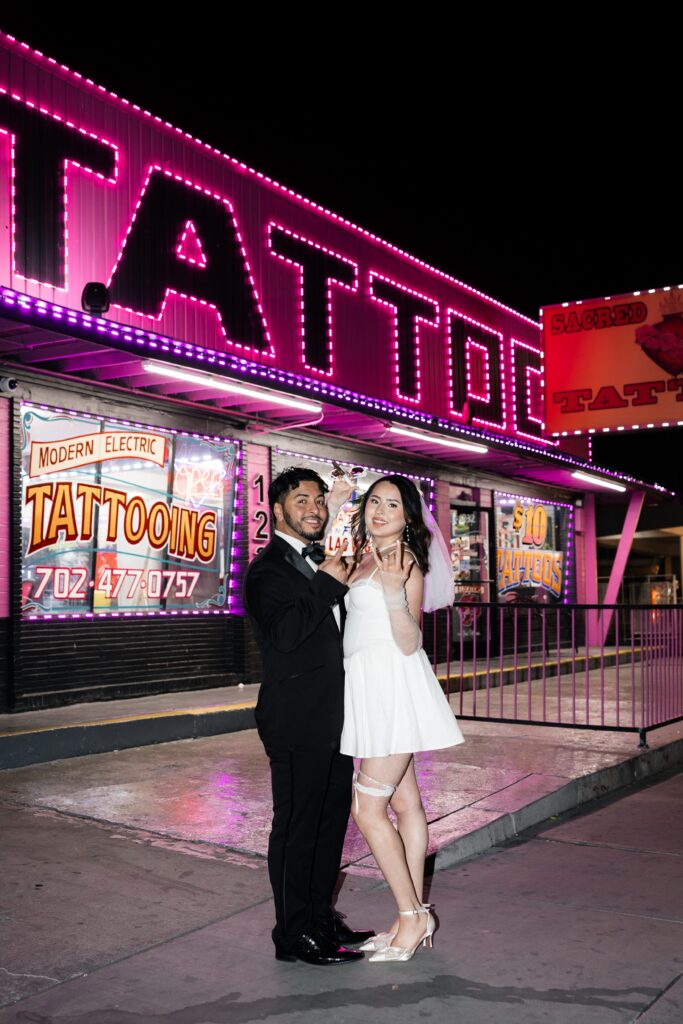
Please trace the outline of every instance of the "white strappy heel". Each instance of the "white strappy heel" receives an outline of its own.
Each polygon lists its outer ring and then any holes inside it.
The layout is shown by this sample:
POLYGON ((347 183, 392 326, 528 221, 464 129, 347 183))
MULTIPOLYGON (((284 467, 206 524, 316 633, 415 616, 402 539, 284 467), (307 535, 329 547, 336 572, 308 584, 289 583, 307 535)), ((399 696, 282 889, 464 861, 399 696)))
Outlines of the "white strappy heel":
MULTIPOLYGON (((385 949, 390 946, 397 933, 396 931, 393 932, 381 932, 370 938, 364 943, 356 948, 364 952, 376 952, 385 949)), ((422 903, 422 907, 427 910, 431 910, 434 905, 422 903)))
POLYGON ((356 947, 359 951, 366 952, 377 952, 385 949, 390 946, 397 933, 382 932, 373 936, 360 945, 356 947))
POLYGON ((433 936, 435 929, 435 921, 428 908, 429 905, 422 905, 420 908, 398 912, 400 916, 412 916, 420 914, 427 914, 427 923, 425 931, 412 947, 395 947, 390 945, 376 952, 369 958, 369 962, 405 962, 411 959, 420 944, 431 949, 433 945, 433 936))

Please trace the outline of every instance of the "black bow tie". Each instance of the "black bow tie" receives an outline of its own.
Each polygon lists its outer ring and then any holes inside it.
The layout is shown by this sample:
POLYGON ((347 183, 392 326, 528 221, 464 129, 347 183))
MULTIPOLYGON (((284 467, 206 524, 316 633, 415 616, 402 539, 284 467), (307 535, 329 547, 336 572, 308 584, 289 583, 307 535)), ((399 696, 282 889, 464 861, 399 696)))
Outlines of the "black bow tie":
POLYGON ((321 564, 326 558, 322 545, 316 542, 312 542, 303 547, 301 554, 305 558, 309 558, 317 565, 321 564))

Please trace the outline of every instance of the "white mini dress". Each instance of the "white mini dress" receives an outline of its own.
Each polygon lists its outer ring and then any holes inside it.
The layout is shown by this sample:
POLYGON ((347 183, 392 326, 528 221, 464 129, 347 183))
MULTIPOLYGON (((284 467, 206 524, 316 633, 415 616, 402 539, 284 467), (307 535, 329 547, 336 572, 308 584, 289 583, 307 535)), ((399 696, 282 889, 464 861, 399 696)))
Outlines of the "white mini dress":
POLYGON ((345 713, 340 749, 343 754, 364 758, 439 749, 462 743, 464 738, 449 704, 422 648, 409 655, 404 654, 393 639, 388 611, 381 586, 370 577, 352 584, 346 597, 347 613, 344 633, 345 713))

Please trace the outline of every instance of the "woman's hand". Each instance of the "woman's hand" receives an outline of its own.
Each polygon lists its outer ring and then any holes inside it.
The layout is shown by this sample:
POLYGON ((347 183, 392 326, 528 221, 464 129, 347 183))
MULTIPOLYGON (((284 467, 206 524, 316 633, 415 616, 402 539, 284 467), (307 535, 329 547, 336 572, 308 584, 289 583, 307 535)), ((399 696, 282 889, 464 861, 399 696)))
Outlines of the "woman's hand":
POLYGON ((373 556, 380 571, 380 577, 384 590, 389 593, 396 593, 405 587, 406 582, 410 576, 414 562, 412 555, 405 552, 403 544, 400 540, 384 549, 372 548, 373 556))
POLYGON ((418 623, 422 593, 422 578, 419 569, 413 574, 414 558, 411 552, 406 552, 400 540, 382 551, 373 548, 373 555, 379 568, 384 600, 388 613, 393 639, 403 654, 411 655, 420 647, 421 635, 418 623))

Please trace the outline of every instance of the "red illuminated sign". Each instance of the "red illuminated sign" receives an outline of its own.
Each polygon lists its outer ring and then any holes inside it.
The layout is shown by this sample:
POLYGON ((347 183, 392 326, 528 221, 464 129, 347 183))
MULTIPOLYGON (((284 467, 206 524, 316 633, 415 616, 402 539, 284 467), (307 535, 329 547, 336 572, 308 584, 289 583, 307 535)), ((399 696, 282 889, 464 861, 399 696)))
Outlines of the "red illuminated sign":
POLYGON ((544 308, 543 331, 546 358, 546 429, 557 435, 668 425, 683 419, 683 290, 678 286, 609 299, 601 299, 544 308))

